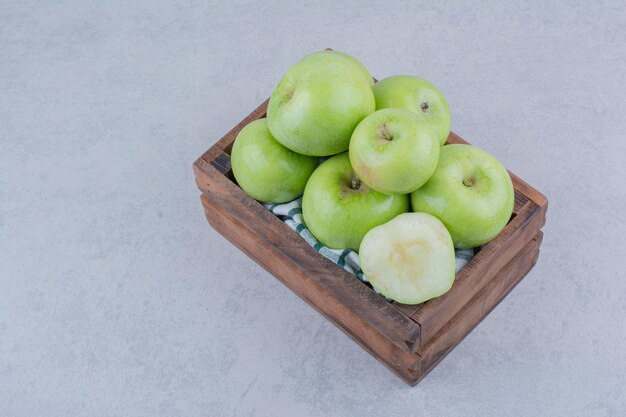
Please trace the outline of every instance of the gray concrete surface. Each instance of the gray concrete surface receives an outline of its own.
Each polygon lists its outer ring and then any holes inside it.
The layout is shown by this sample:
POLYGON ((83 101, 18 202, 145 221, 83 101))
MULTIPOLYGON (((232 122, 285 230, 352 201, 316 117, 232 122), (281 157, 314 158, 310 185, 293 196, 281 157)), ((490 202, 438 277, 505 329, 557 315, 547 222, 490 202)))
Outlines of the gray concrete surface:
POLYGON ((626 407, 626 263, 624 252, 626 190, 625 7, 623 2, 481 3, 388 2, 216 3, 196 1, 76 2, 4 1, 0 5, 0 416, 374 416, 407 415, 454 416, 622 416, 626 407), (422 75, 440 87, 451 103, 454 130, 499 157, 510 169, 546 193, 551 205, 539 264, 513 292, 419 387, 409 388, 206 224, 191 171, 192 161, 267 96, 289 65, 304 54, 330 46, 357 56, 378 78, 404 72, 422 75))

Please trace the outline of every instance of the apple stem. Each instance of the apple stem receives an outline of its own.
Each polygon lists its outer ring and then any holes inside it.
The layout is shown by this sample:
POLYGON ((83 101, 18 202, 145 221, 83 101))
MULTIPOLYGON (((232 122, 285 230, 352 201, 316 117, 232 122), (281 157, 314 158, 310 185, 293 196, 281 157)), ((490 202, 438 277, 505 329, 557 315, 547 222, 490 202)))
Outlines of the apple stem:
POLYGON ((295 90, 293 88, 289 88, 285 95, 284 102, 289 102, 292 98, 294 94, 295 90))
POLYGON ((420 104, 420 106, 421 110, 425 113, 428 113, 429 109, 429 104, 428 102, 424 102, 420 104))
POLYGON ((463 180, 463 184, 467 187, 472 187, 473 185, 473 180, 471 178, 467 178, 463 180))
POLYGON ((381 128, 379 133, 380 133, 381 138, 387 141, 391 141, 393 139, 387 128, 385 124, 383 124, 381 128))
POLYGON ((351 182, 351 188, 354 190, 359 190, 361 185, 361 182, 359 178, 353 178, 351 182))

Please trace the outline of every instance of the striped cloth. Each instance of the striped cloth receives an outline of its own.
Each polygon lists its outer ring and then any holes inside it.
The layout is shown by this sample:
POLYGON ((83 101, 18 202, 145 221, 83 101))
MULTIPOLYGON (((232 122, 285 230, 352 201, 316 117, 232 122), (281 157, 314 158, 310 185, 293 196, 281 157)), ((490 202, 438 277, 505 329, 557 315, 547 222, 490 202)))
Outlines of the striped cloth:
MULTIPOLYGON (((349 249, 331 249, 321 244, 317 240, 308 229, 304 223, 301 208, 302 198, 295 199, 297 200, 282 204, 264 204, 272 213, 278 217, 292 229, 296 231, 305 241, 322 255, 354 275, 361 281, 371 287, 365 275, 361 269, 357 252, 349 249)), ((474 249, 458 249, 455 251, 456 261, 456 270, 457 272, 466 265, 475 253, 474 249)))

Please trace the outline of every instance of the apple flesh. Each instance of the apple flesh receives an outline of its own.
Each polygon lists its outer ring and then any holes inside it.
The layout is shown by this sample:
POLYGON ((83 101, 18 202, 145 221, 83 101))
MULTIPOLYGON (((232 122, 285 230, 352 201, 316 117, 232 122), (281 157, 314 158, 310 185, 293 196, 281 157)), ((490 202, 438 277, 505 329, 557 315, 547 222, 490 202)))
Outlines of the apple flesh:
POLYGON ((390 108, 376 111, 368 116, 359 123, 352 135, 349 148, 349 155, 351 163, 358 176, 370 187, 377 191, 389 194, 406 194, 416 190, 428 180, 437 166, 440 150, 439 142, 435 134, 424 117, 404 109, 394 109, 390 108))
POLYGON ((443 294, 451 288, 455 278, 456 263, 453 243, 449 233, 441 221, 427 213, 405 213, 382 225, 371 229, 365 236, 361 244, 359 255, 361 267, 368 280, 376 290, 385 296, 403 304, 418 304, 443 294))
POLYGON ((443 95, 436 87, 426 80, 413 76, 399 75, 386 78, 380 81, 373 87, 376 103, 376 109, 389 108, 400 108, 424 115, 438 138, 440 145, 445 143, 449 135, 451 123, 451 116, 447 101, 443 95))
POLYGON ((261 202, 274 203, 282 203, 294 200, 302 194, 308 179, 318 165, 317 158, 298 154, 288 149, 273 138, 267 126, 267 120, 263 118, 252 122, 242 129, 234 142, 231 154, 231 164, 234 176, 241 188, 248 194, 261 202))
POLYGON ((352 132, 358 123, 366 116, 375 110, 375 101, 371 86, 371 77, 364 67, 356 64, 354 58, 332 51, 323 51, 311 54, 296 62, 286 73, 270 97, 267 113, 269 128, 276 139, 289 149, 304 155, 325 156, 336 154, 347 150, 352 132))
POLYGON ((411 194, 412 211, 431 213, 442 221, 450 233, 456 248, 473 248, 486 243, 498 235, 510 219, 514 204, 514 190, 510 176, 507 171, 497 159, 485 151, 474 146, 462 144, 442 146, 437 168, 426 184, 411 194))
POLYGON ((357 252, 362 239, 369 230, 392 219, 399 214, 407 212, 409 207, 408 195, 388 195, 375 191, 362 182, 351 167, 347 152, 332 157, 321 164, 310 177, 304 192, 302 204, 302 211, 304 222, 319 242, 333 249, 351 249, 357 252))

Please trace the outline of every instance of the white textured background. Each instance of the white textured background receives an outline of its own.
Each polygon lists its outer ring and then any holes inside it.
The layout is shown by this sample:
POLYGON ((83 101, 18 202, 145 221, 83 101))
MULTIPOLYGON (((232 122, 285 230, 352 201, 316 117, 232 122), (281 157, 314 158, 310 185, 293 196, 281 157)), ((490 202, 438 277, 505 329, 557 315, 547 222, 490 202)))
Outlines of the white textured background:
POLYGON ((624 1, 505 4, 514 2, 403 2, 393 6, 388 2, 222 3, 195 1, 44 2, 2 1, 0 7, 0 416, 388 416, 392 415, 569 416, 622 416, 626 407, 626 263, 624 252, 626 189, 626 15, 624 1), (538 265, 492 314, 417 387, 409 388, 261 268, 212 230, 204 218, 191 170, 192 161, 271 93, 283 72, 302 55, 328 46, 357 56, 378 78, 400 73, 420 74, 441 88, 451 104, 454 131, 496 155, 506 166, 549 196, 551 206, 538 265))

